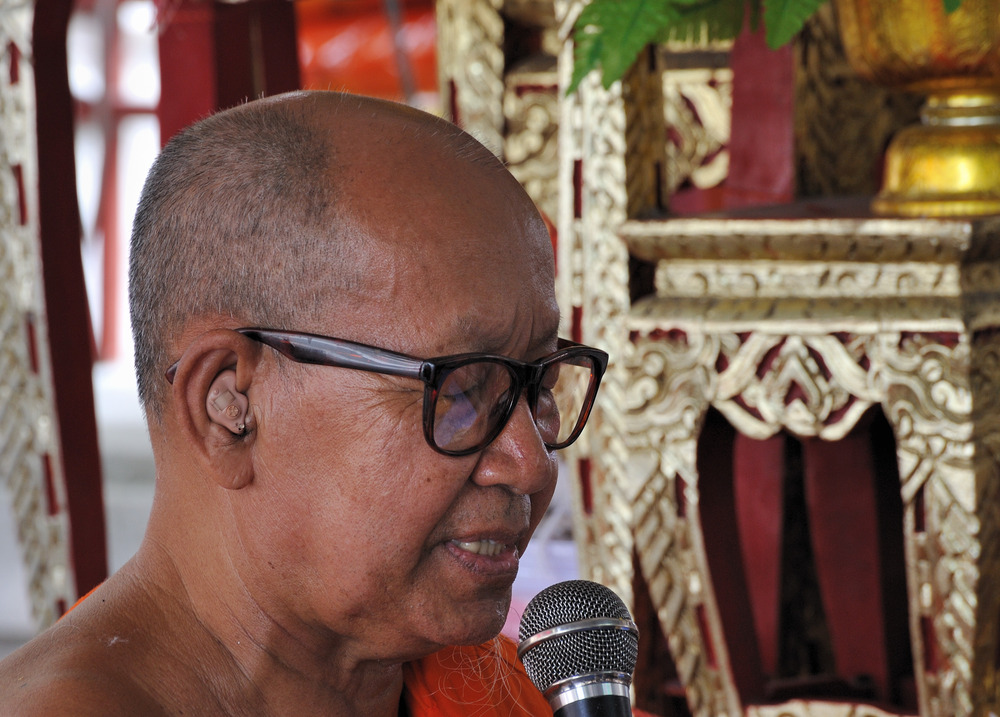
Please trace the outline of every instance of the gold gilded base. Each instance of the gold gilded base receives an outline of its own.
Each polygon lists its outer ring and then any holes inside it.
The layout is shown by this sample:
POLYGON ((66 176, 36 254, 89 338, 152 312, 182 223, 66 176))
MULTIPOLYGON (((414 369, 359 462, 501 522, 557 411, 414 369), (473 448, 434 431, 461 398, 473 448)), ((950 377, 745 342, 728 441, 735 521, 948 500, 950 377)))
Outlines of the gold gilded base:
POLYGON ((893 214, 907 216, 950 216, 1000 214, 1000 125, 969 127, 919 125, 902 130, 893 140, 887 152, 883 189, 872 204, 873 211, 880 214, 893 214))
POLYGON ((1000 117, 992 112, 996 106, 994 101, 974 108, 988 111, 977 115, 967 98, 961 103, 955 99, 935 102, 933 97, 924 111, 924 123, 901 130, 891 142, 886 155, 883 189, 871 205, 875 213, 909 216, 960 216, 1000 214, 1000 117))

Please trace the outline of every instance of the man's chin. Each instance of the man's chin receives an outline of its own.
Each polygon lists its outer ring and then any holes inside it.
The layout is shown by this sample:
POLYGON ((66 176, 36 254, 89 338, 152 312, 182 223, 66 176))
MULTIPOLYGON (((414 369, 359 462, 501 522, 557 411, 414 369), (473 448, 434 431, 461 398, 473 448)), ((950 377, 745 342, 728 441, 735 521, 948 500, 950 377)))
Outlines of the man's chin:
POLYGON ((448 636, 444 645, 478 645, 493 639, 501 632, 507 620, 510 603, 510 594, 508 590, 506 597, 491 602, 483 601, 475 606, 462 609, 457 621, 453 625, 452 629, 446 630, 448 636))

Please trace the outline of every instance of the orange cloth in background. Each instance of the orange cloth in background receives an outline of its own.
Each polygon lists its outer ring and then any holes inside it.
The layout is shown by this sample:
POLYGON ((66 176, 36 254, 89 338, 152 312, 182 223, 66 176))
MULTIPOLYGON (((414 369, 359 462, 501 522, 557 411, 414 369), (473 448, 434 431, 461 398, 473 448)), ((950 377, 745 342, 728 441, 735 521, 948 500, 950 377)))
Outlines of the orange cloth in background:
POLYGON ((446 648, 423 659, 404 665, 404 699, 410 717, 551 717, 552 711, 547 701, 531 682, 516 655, 516 647, 510 639, 501 635, 492 641, 478 646, 463 646, 446 648))

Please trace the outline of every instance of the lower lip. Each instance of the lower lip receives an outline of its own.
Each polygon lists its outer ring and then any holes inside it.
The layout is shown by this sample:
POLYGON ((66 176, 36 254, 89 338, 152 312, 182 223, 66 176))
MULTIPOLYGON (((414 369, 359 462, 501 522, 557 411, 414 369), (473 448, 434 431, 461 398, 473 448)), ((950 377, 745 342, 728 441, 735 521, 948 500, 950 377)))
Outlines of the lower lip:
POLYGON ((519 562, 518 553, 515 547, 508 547, 496 555, 483 555, 468 551, 449 541, 444 544, 449 553, 464 567, 473 572, 488 577, 508 577, 512 579, 517 575, 519 562))

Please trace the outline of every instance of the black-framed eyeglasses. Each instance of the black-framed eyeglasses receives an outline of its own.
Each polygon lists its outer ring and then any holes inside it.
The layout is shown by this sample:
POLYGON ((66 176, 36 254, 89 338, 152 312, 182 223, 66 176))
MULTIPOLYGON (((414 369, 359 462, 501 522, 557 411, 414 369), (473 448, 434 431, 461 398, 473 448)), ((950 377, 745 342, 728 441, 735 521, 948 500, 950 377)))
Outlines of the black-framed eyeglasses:
MULTIPOLYGON (((463 456, 482 450, 500 434, 512 415, 523 391, 545 446, 550 449, 563 449, 578 438, 586 423, 608 362, 608 355, 603 351, 559 338, 557 351, 532 363, 487 353, 469 353, 425 359, 346 340, 305 333, 257 328, 240 328, 238 332, 270 347, 295 362, 346 368, 418 379, 424 383, 423 428, 426 442, 438 452, 453 456, 463 456)), ((167 380, 172 382, 177 363, 167 370, 167 380)))

